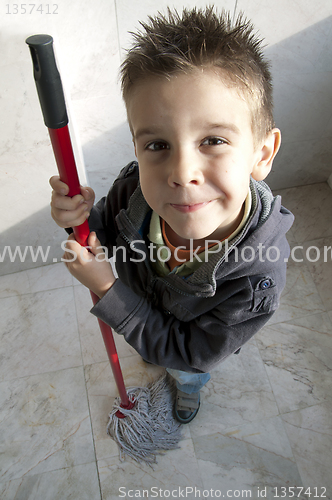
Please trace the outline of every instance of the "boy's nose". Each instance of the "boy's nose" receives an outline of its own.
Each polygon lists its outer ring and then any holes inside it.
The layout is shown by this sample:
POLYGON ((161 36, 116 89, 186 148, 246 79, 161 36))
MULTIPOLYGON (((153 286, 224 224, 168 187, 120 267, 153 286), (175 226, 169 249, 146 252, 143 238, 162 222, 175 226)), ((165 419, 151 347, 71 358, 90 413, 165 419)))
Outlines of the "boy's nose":
POLYGON ((168 179, 169 184, 171 187, 180 186, 197 185, 202 184, 203 180, 203 173, 201 167, 201 163, 194 153, 190 153, 189 151, 183 151, 183 150, 174 153, 170 159, 170 171, 168 179))

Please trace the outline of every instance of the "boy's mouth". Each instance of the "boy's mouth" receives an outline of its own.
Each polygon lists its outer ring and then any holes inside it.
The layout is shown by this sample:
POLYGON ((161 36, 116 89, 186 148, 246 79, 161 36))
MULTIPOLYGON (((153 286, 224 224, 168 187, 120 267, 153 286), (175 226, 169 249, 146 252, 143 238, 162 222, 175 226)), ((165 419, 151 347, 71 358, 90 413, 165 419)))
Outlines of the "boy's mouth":
POLYGON ((187 213, 194 212, 202 208, 208 204, 211 203, 209 202, 211 201, 207 202, 192 204, 187 205, 185 204, 173 204, 171 203, 170 205, 177 210, 183 213, 187 213))

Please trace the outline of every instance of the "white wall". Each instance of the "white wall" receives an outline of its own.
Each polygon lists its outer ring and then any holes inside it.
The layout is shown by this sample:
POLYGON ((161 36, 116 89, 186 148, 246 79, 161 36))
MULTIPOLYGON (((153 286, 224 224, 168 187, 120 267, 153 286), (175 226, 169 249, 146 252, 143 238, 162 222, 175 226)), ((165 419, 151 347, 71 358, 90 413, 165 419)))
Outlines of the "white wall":
MULTIPOLYGON (((151 0, 73 0, 69 2, 61 0, 45 4, 43 13, 35 9, 30 15, 31 4, 27 4, 28 12, 24 15, 19 3, 19 12, 15 13, 14 3, 8 1, 10 8, 2 4, 0 20, 1 53, 0 66, 0 194, 1 198, 0 241, 0 258, 5 246, 27 245, 51 247, 46 264, 61 257, 60 243, 64 238, 64 233, 53 222, 50 216, 50 191, 48 179, 56 170, 47 130, 43 122, 32 73, 32 65, 25 39, 32 34, 47 33, 55 38, 60 59, 62 78, 70 95, 71 109, 82 146, 90 183, 100 196, 105 193, 120 168, 134 157, 133 149, 117 80, 118 68, 129 40, 128 31, 136 29, 139 20, 168 6, 203 6, 209 3, 203 1, 189 2, 160 0, 157 4, 151 0)), ((265 54, 273 60, 272 68, 275 82, 275 117, 283 136, 283 145, 269 179, 272 188, 281 188, 326 181, 331 174, 332 154, 332 88, 331 84, 332 66, 331 48, 332 44, 332 4, 323 0, 310 1, 270 0, 216 0, 216 6, 235 11, 243 10, 252 20, 268 44, 265 54)), ((0 275, 43 264, 40 259, 34 264, 30 258, 21 263, 18 258, 12 264, 8 258, 0 266, 0 275)))

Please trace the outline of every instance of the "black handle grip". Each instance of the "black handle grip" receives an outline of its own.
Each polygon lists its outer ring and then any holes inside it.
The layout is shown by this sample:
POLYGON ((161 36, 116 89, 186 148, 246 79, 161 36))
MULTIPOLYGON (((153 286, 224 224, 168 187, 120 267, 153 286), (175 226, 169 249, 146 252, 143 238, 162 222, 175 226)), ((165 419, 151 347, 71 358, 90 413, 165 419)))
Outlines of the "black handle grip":
POLYGON ((34 77, 45 124, 48 128, 55 129, 62 128, 68 124, 68 119, 62 85, 60 75, 57 68, 53 48, 53 38, 49 35, 33 35, 26 39, 26 42, 29 46, 33 63, 34 71, 34 77))

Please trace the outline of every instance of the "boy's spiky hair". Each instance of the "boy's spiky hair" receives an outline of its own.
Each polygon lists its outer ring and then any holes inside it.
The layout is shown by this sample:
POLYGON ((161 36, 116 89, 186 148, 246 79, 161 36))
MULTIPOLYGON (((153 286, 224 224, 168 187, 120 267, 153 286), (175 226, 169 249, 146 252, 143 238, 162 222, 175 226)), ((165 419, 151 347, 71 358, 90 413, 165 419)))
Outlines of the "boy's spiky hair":
POLYGON ((240 14, 233 24, 230 14, 224 11, 219 15, 215 11, 213 6, 205 9, 184 9, 182 15, 169 9, 166 15, 159 14, 155 17, 149 17, 149 23, 140 22, 143 30, 133 34, 134 42, 121 66, 121 82, 124 101, 127 103, 134 85, 153 75, 169 78, 173 75, 182 72, 187 73, 196 68, 219 68, 223 82, 238 89, 247 102, 251 111, 253 135, 256 141, 261 141, 274 126, 271 76, 268 62, 264 59, 261 46, 262 42, 255 34, 252 24, 240 14))

